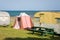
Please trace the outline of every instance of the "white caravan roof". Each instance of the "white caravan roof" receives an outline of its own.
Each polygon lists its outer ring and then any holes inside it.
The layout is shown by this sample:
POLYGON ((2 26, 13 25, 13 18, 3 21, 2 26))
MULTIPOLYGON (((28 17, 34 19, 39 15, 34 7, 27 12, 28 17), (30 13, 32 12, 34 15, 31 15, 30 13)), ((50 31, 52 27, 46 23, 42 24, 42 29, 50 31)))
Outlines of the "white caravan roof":
POLYGON ((1 12, 0 10, 0 17, 6 16, 10 16, 8 12, 1 12))

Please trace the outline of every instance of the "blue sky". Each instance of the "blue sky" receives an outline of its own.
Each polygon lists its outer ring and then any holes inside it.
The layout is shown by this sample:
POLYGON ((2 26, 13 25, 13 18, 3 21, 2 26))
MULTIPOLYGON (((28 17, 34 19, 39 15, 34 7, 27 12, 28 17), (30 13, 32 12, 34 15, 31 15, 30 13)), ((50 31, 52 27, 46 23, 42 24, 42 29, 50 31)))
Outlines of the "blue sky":
POLYGON ((0 0, 0 10, 60 10, 60 0, 0 0))

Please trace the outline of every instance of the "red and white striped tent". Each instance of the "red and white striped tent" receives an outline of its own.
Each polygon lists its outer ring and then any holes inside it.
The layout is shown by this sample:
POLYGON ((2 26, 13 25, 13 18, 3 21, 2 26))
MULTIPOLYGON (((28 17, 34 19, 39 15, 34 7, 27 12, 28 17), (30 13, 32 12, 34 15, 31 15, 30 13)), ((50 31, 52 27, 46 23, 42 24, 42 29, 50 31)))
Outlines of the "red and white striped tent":
POLYGON ((25 29, 29 28, 29 29, 33 27, 33 24, 30 16, 25 13, 20 13, 20 15, 16 17, 15 24, 14 22, 14 27, 12 28, 17 29, 25 29))

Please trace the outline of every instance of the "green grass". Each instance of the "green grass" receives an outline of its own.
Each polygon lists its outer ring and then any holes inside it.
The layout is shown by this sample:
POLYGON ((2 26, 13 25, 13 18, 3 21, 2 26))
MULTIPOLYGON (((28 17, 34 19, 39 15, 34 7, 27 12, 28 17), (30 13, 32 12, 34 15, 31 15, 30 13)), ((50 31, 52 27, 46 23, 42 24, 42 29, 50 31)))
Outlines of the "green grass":
POLYGON ((5 27, 0 27, 0 40, 55 40, 49 37, 51 36, 39 36, 41 35, 37 33, 35 34, 29 34, 32 32, 25 30, 17 30, 10 27, 12 26, 9 26, 5 27), (37 34, 38 34, 38 35, 37 36, 37 34))
POLYGON ((26 40, 30 39, 28 40, 33 39, 38 39, 42 38, 46 39, 47 38, 48 40, 48 37, 46 37, 34 34, 29 34, 32 32, 25 30, 18 30, 8 27, 0 27, 0 40, 8 40, 12 39, 13 40, 14 39, 15 40, 16 38, 20 40, 20 39, 25 40, 26 40))

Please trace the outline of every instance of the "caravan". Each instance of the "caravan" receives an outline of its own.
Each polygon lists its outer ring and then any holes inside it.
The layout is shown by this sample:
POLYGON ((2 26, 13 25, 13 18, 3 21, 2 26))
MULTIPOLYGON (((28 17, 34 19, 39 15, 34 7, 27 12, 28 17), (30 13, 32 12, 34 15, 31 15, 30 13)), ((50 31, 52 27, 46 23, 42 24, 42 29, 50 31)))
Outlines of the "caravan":
POLYGON ((8 12, 4 12, 0 11, 0 25, 2 26, 6 26, 10 24, 10 16, 8 12))

